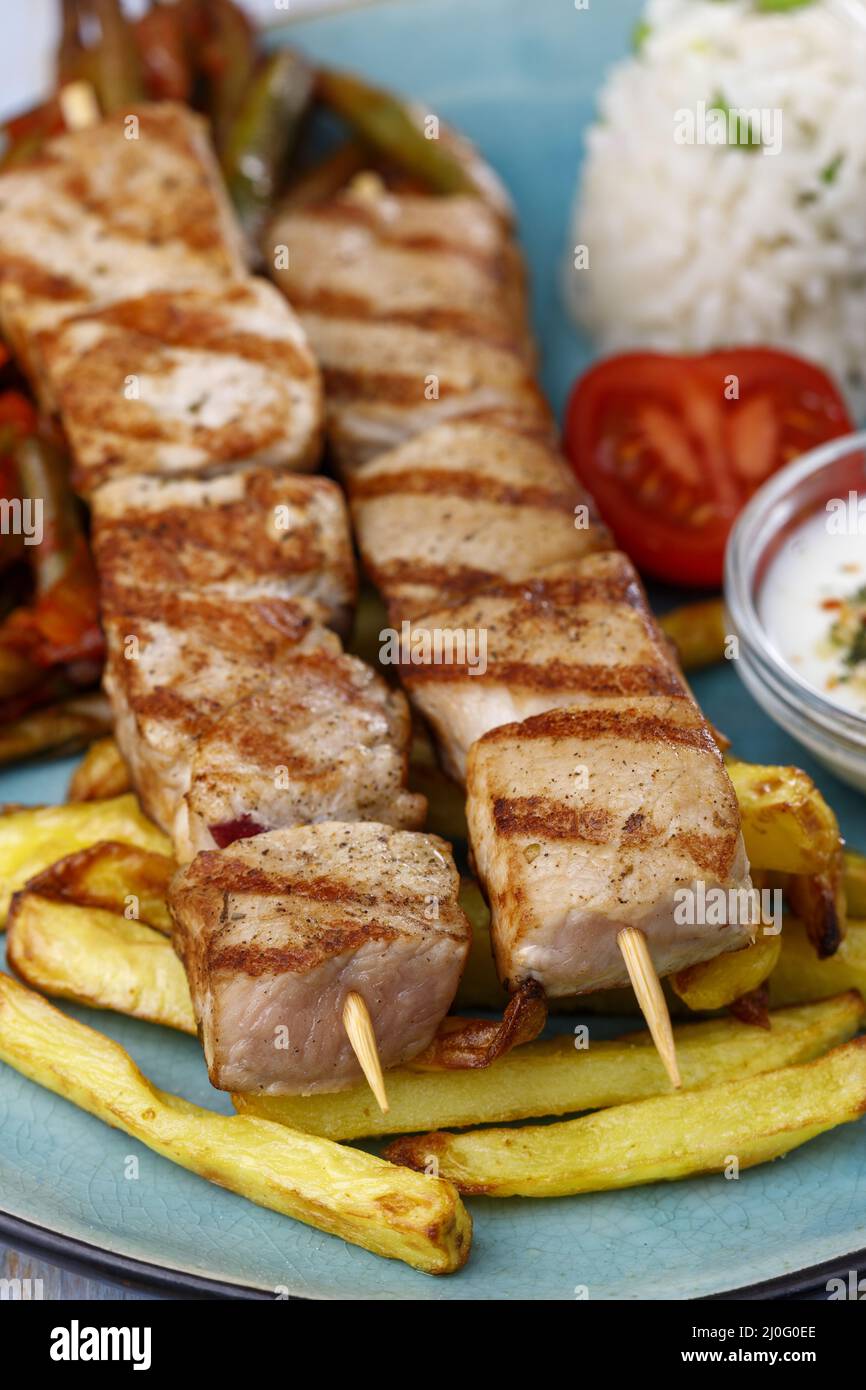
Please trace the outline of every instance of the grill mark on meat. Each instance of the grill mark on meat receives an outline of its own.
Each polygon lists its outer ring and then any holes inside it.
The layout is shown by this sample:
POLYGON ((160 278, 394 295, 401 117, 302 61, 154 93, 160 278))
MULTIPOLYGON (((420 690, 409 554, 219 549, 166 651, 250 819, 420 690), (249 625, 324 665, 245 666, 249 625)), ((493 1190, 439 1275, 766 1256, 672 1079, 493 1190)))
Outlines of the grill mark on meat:
POLYGON ((295 281, 291 288, 291 306, 299 313, 313 313, 324 318, 414 326, 430 331, 464 335, 495 348, 516 351, 521 341, 517 332, 480 331, 478 317, 473 311, 442 307, 437 308, 421 307, 414 309, 403 309, 392 306, 383 312, 362 296, 326 288, 304 290, 302 282, 295 281))
MULTIPOLYGON (((57 388, 62 411, 73 414, 79 429, 104 429, 106 424, 103 392, 120 385, 126 376, 138 372, 153 376, 170 373, 171 367, 162 360, 151 363, 145 353, 133 352, 118 353, 108 371, 102 370, 106 365, 97 358, 92 365, 89 353, 82 354, 79 365, 87 370, 88 380, 67 382, 57 388)), ((221 426, 199 431, 208 438, 209 467, 221 461, 234 461, 250 451, 262 452, 272 445, 278 445, 285 437, 288 414, 287 410, 281 418, 273 420, 266 428, 262 418, 256 418, 248 428, 245 415, 241 414, 221 426)), ((130 440, 176 443, 178 422, 153 415, 134 415, 131 411, 123 422, 123 435, 130 440)), ((83 490, 124 461, 122 451, 108 447, 86 468, 74 467, 73 484, 83 490)))
POLYGON ((477 671, 466 663, 400 665, 400 675, 410 685, 421 683, 471 681, 481 684, 500 683, 510 688, 551 691, 560 689, 602 696, 667 696, 680 699, 688 698, 686 692, 674 670, 664 666, 638 665, 624 666, 590 665, 553 660, 540 664, 506 660, 499 662, 488 661, 485 672, 477 671))
MULTIPOLYGON (((276 367, 290 376, 305 379, 315 375, 316 367, 312 357, 285 337, 276 338, 230 329, 220 312, 195 305, 191 297, 179 305, 176 297, 159 291, 135 299, 120 301, 101 310, 89 312, 86 318, 124 329, 141 336, 142 340, 125 346, 125 351, 139 354, 149 349, 145 371, 171 370, 171 366, 149 340, 157 340, 160 346, 200 349, 233 355, 255 362, 276 367)), ((244 302, 247 297, 245 286, 235 289, 227 288, 224 293, 225 303, 244 302)), ((91 351, 98 353, 101 345, 91 351)))
POLYGON ((309 943, 299 947, 261 945, 253 942, 232 944, 226 947, 216 947, 210 958, 209 967, 214 973, 224 971, 258 977, 264 974, 289 972, 299 973, 321 963, 323 958, 350 953, 373 941, 394 941, 401 935, 399 928, 386 926, 380 922, 361 923, 349 919, 324 926, 312 924, 309 943))
MULTIPOLYGON (((425 252, 454 256, 481 267, 499 283, 506 283, 508 275, 499 255, 487 252, 461 241, 440 237, 433 231, 404 234, 391 231, 374 210, 364 205, 360 200, 341 202, 333 200, 299 208, 298 219, 304 221, 312 220, 332 224, 361 225, 373 232, 377 243, 403 250, 425 252)), ((290 218, 284 226, 290 231, 290 218)))
POLYGON ((632 813, 621 826, 617 837, 613 815, 604 807, 593 805, 574 807, 549 797, 530 796, 513 798, 494 798, 493 815, 496 832, 506 838, 536 836, 541 840, 583 842, 599 846, 615 842, 628 849, 646 849, 661 842, 666 846, 674 846, 700 870, 723 881, 730 872, 737 849, 737 828, 732 826, 726 833, 714 835, 694 830, 681 830, 669 836, 667 828, 658 826, 643 813, 632 813))
POLYGON ((390 600, 393 591, 405 585, 424 586, 440 591, 446 595, 466 596, 496 577, 492 572, 463 565, 448 566, 431 563, 422 563, 406 557, 398 557, 381 565, 367 562, 366 571, 374 585, 390 600))
POLYGON ((18 255, 5 254, 0 257, 0 282, 11 282, 28 297, 57 300, 63 302, 86 301, 87 294, 84 288, 62 275, 50 272, 40 263, 18 255))
POLYGON ((365 891, 357 882, 321 876, 293 880, 289 889, 284 875, 274 873, 231 855, 230 851, 215 851, 207 850, 200 853, 197 860, 209 886, 230 896, 249 895, 273 897, 298 896, 317 901, 356 905, 363 907, 386 903, 398 911, 405 910, 407 900, 405 892, 390 894, 378 887, 365 891))
POLYGON ((477 501, 487 501, 505 506, 528 507, 572 513, 579 493, 576 487, 560 491, 536 485, 508 485, 489 475, 454 470, 427 468, 356 476, 349 481, 353 502, 393 495, 425 495, 452 496, 477 501))
MULTIPOLYGON (((326 399, 357 401, 365 400, 378 405, 388 404, 399 405, 425 405, 424 382, 415 375, 336 368, 323 361, 320 364, 324 382, 326 399)), ((440 394, 456 395, 456 389, 440 382, 440 394)))
MULTIPOLYGON (((236 274, 235 257, 228 249, 215 244, 215 223, 222 220, 223 210, 215 196, 212 180, 218 172, 202 166, 202 159, 214 159, 206 145, 209 141, 202 118, 174 103, 166 102, 157 107, 141 107, 137 113, 140 137, 147 139, 158 163, 161 151, 171 150, 183 160, 182 176, 164 173, 159 177, 159 186, 171 208, 170 235, 157 235, 162 214, 152 181, 148 184, 149 206, 151 213, 148 244, 158 246, 165 240, 181 243, 192 251, 206 254, 210 259, 221 251, 227 272, 236 274)), ((41 170, 57 175, 60 191, 87 211, 100 217, 110 228, 112 235, 141 243, 142 229, 128 226, 123 217, 127 207, 122 199, 119 206, 116 194, 103 198, 97 196, 80 169, 69 158, 70 134, 60 135, 28 161, 26 172, 41 170)), ((116 139, 122 144, 125 139, 117 116, 116 139)))
POLYGON ((739 827, 735 825, 728 830, 715 836, 707 833, 694 830, 681 830, 671 837, 670 841, 695 863, 705 873, 714 875, 721 883, 730 875, 736 854, 738 843, 739 827))
POLYGON ((211 623, 229 638, 249 639, 253 618, 262 625, 256 632, 259 640, 269 638, 269 647, 261 653, 263 657, 274 653, 273 644, 280 639, 287 639, 290 643, 300 642, 315 624, 315 617, 298 600, 263 597, 245 604, 242 610, 234 609, 222 599, 209 596, 203 592, 194 596, 131 586, 123 590, 122 610, 109 614, 118 624, 146 621, 184 630, 193 620, 197 625, 211 623))
MULTIPOLYGON (((623 604, 640 611, 645 607, 639 585, 633 579, 622 576, 612 577, 574 577, 563 576, 549 579, 541 577, 512 582, 502 581, 485 586, 483 598, 509 600, 508 622, 513 628, 520 620, 535 619, 539 613, 546 613, 553 609, 562 611, 562 615, 573 623, 581 618, 575 611, 582 605, 592 603, 610 606, 623 604)), ((465 600, 459 599, 442 608, 453 608, 461 605, 465 600)), ((426 613, 416 618, 416 623, 424 623, 428 617, 426 613)), ((434 615, 438 617, 440 610, 436 609, 434 615)))
MULTIPOLYGON (((231 900, 248 895, 258 898, 289 899, 331 904, 347 909, 355 908, 362 912, 386 910, 393 912, 398 919, 405 915, 423 917, 429 909, 429 900, 424 894, 414 894, 406 890, 392 891, 379 885, 367 887, 362 883, 326 876, 295 878, 288 885, 284 875, 234 857, 229 848, 219 851, 205 850, 196 857, 197 873, 206 889, 222 895, 223 905, 220 921, 227 930, 236 925, 228 908, 231 900)), ((440 903, 435 925, 439 933, 453 924, 457 937, 466 932, 461 909, 456 902, 440 903)), ((365 931, 368 926, 366 919, 362 924, 365 931)))
POLYGON ((221 705, 217 702, 207 701, 200 697, 193 701, 186 698, 170 687, 162 686, 151 692, 136 691, 132 697, 134 711, 137 721, 153 720, 158 723, 169 723, 177 725, 183 732, 193 733, 203 731, 220 711, 221 705))
MULTIPOLYGON (((369 402, 378 406, 436 405, 426 399, 424 393, 424 379, 415 374, 335 367, 322 360, 320 364, 324 380, 326 396, 332 401, 369 402)), ((508 380, 494 386, 479 380, 459 386, 440 376, 439 401, 461 396, 471 397, 481 386, 487 391, 494 389, 501 393, 502 400, 482 411, 475 405, 471 418, 484 418, 498 411, 514 411, 517 416, 531 405, 546 421, 547 409, 538 387, 528 378, 517 383, 508 380), (506 399, 513 393, 518 398, 512 401, 506 399)), ((515 365, 519 365, 518 354, 508 354, 513 356, 515 365)))
POLYGON ((689 701, 682 704, 683 711, 692 715, 692 724, 679 724, 658 716, 642 714, 636 710, 563 709, 546 712, 521 722, 503 725, 486 733, 478 743, 487 743, 545 739, 555 741, 570 738, 594 739, 619 738, 635 743, 658 742, 684 746, 710 753, 719 761, 721 756, 710 731, 689 701))
POLYGON ((598 845, 608 844, 613 837, 614 821, 610 811, 600 806, 572 807, 548 797, 534 796, 512 798, 496 797, 493 803, 493 817, 497 832, 504 837, 535 835, 548 840, 579 840, 598 845))
MULTIPOLYGON (((132 511, 121 521, 101 522, 94 544, 101 567, 116 573, 121 562, 135 557, 146 574, 148 562, 158 563, 162 570, 161 581, 173 578, 179 583, 189 583, 189 556, 177 554, 181 546, 194 548, 206 562, 221 554, 226 555, 225 578, 232 578, 231 558, 238 531, 236 507, 226 506, 203 509, 190 508, 183 514, 178 509, 155 516, 132 511)), ((333 564, 324 556, 322 545, 308 527, 302 525, 297 531, 284 532, 279 545, 263 532, 257 542, 276 552, 277 575, 305 574, 333 564)), ((348 566, 341 566, 339 577, 344 579, 348 566)))

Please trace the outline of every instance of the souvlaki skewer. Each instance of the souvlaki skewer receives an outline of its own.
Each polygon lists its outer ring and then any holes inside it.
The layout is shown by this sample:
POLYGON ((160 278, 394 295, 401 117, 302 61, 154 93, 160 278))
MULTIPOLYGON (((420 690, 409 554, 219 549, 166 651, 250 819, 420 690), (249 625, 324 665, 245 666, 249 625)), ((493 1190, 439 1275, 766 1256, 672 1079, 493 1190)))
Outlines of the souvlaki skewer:
POLYGON ((508 228, 478 202, 468 214, 464 198, 410 198, 365 185, 323 205, 277 217, 272 234, 290 247, 289 268, 278 277, 308 329, 324 371, 329 438, 347 482, 361 557, 397 626, 409 622, 408 643, 434 649, 436 633, 475 632, 484 636, 484 664, 404 662, 401 676, 437 738, 446 770, 467 783, 467 815, 475 866, 489 899, 499 975, 510 990, 535 980, 553 997, 632 982, 673 1083, 679 1084, 670 1024, 657 976, 745 944, 748 928, 679 927, 674 915, 675 893, 703 883, 736 888, 750 884, 736 801, 717 747, 656 625, 634 568, 610 541, 553 442, 527 381, 526 320, 505 268, 519 263, 508 228), (378 351, 361 363, 353 344, 374 332, 378 351), (433 400, 420 398, 426 371, 441 389, 433 400), (325 244, 315 233, 325 225, 333 232, 325 244), (399 446, 375 454, 388 439, 399 446))
POLYGON ((179 108, 156 107, 138 113, 143 139, 125 143, 116 117, 50 143, 38 169, 10 174, 0 214, 0 309, 47 404, 58 410, 72 447, 77 485, 91 500, 108 646, 106 685, 117 715, 117 737, 146 810, 172 834, 180 860, 194 860, 172 893, 178 933, 213 1084, 273 1091, 327 1089, 351 1084, 366 1072, 382 1104, 381 1066, 406 1061, 430 1043, 454 996, 469 944, 469 926, 456 901, 457 876, 446 843, 408 831, 423 822, 425 803, 405 789, 409 722, 404 697, 342 648, 332 626, 344 631, 356 588, 344 503, 335 484, 285 471, 312 467, 318 452, 322 411, 318 373, 295 316, 274 288, 243 273, 219 188, 198 120, 179 108), (26 211, 39 219, 35 193, 47 171, 69 227, 78 222, 79 254, 55 280, 19 276, 26 211), (135 260, 141 238, 142 266, 127 295, 109 270, 122 241, 126 266, 135 260), (129 201, 121 210, 101 183, 100 154, 129 201), (329 861, 343 853, 365 878, 338 880, 329 861), (186 220, 186 194, 208 223, 196 231, 186 220), (105 250, 107 275, 94 262, 93 243, 105 250))

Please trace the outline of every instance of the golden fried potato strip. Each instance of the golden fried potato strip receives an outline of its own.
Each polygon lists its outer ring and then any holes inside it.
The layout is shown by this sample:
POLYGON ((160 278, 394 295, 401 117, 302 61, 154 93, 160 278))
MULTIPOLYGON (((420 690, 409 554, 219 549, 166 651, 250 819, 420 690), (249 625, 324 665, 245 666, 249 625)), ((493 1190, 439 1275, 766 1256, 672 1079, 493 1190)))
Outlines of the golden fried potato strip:
MULTIPOLYGON (((238 1110, 340 1140, 437 1128, 468 1126, 571 1113, 621 1104, 666 1092, 670 1084, 648 1033, 637 1033, 611 1041, 592 1042, 586 1050, 578 1050, 572 1035, 526 1044, 481 1072, 417 1071, 408 1066, 387 1072, 390 1111, 383 1117, 367 1087, 335 1094, 300 1097, 232 1096, 238 1110)), ((793 1063, 807 1061, 852 1037, 863 1021, 866 1006, 855 990, 823 1003, 773 1012, 769 1034, 729 1018, 684 1024, 673 1030, 684 1088, 691 1089, 793 1063)))
POLYGON ((111 840, 133 845, 150 852, 167 856, 171 854, 170 840, 143 813, 134 794, 127 794, 112 799, 15 810, 0 817, 0 926, 4 925, 13 893, 24 887, 28 880, 47 869, 58 860, 100 841, 111 840))
POLYGON ((430 1274, 447 1274, 461 1267, 469 1254, 472 1222, 453 1187, 442 1179, 402 1171, 365 1152, 248 1116, 224 1116, 157 1089, 137 1068, 128 1054, 116 1042, 73 1020, 7 975, 0 974, 0 1059, 29 1078, 138 1140, 165 1158, 261 1205, 388 1258, 396 1258, 430 1274))
POLYGON ((459 1134, 441 1132, 393 1141, 384 1152, 391 1161, 445 1176, 463 1193, 502 1197, 513 1196, 552 1197, 607 1190, 725 1170, 735 1158, 739 1170, 772 1160, 835 1126, 858 1119, 866 1108, 866 1040, 865 1036, 837 1048, 817 1060, 711 1086, 601 1110, 582 1118, 546 1126, 477 1130, 459 1134))

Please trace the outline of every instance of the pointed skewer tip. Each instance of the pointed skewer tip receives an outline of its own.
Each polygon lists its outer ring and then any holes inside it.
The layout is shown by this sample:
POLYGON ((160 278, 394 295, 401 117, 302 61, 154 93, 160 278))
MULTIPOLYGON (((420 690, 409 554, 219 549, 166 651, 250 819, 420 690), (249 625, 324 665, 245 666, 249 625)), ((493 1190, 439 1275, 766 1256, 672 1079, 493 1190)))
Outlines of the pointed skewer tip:
POLYGON ((623 928, 618 934, 617 942, 627 968, 630 980, 655 1045, 673 1087, 678 1089, 682 1086, 669 1012, 655 967, 652 961, 646 936, 639 928, 623 928))
POLYGON ((383 1114, 387 1113, 389 1108, 379 1053, 372 1021, 366 1002, 361 995, 353 991, 347 995, 343 1006, 342 1021, 357 1060, 383 1114))

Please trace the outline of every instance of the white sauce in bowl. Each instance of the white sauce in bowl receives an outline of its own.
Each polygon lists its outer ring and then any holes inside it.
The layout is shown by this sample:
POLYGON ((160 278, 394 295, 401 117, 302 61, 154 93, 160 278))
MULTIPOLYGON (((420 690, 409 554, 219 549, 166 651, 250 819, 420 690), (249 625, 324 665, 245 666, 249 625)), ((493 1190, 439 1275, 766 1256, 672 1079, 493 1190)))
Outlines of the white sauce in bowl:
POLYGON ((855 516, 843 530, 837 517, 823 510, 812 515, 786 539, 767 570, 758 599, 759 617, 776 651, 804 680, 837 705, 860 715, 866 715, 866 531, 859 534, 855 516))

